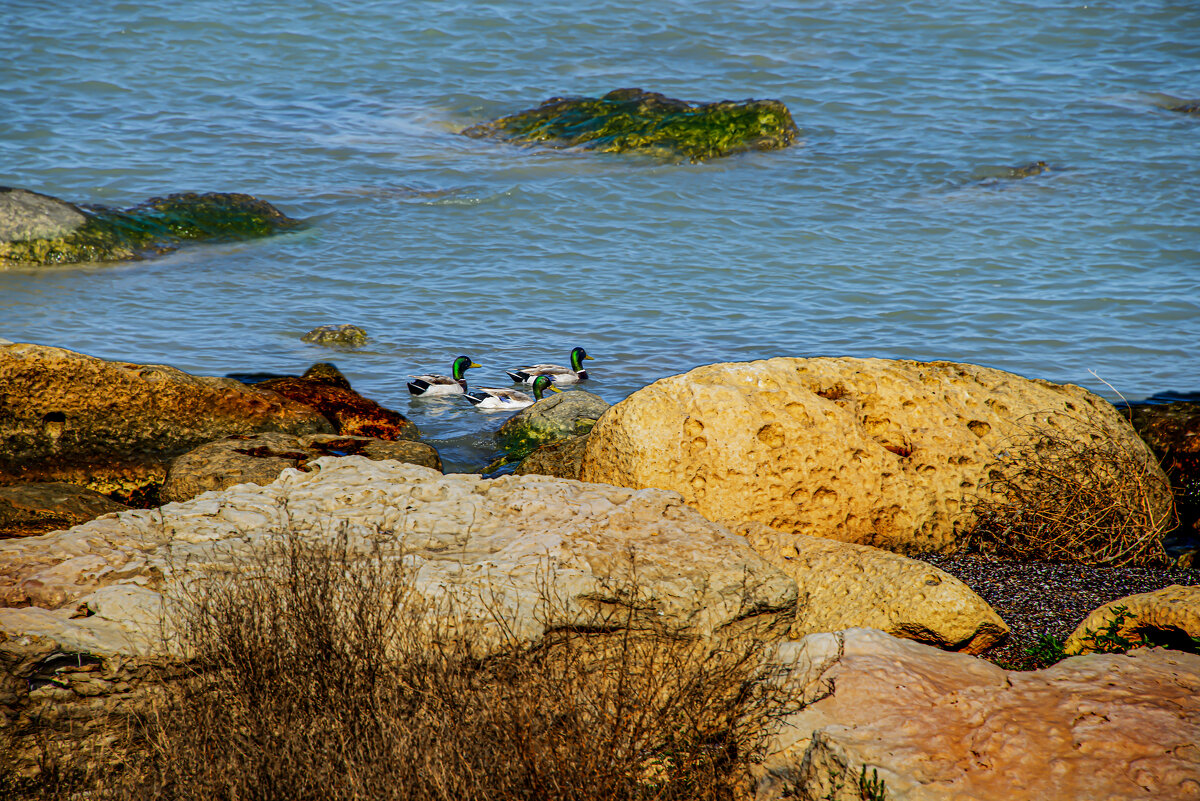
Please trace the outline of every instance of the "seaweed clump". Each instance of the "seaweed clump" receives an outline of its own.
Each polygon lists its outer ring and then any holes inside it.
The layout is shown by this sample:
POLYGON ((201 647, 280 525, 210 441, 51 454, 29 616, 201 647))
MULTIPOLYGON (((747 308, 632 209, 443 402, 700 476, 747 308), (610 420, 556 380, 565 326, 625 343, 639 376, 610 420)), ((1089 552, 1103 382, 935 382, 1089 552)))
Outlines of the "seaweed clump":
POLYGON ((464 129, 463 135, 527 144, 540 144, 559 149, 576 147, 603 152, 634 152, 669 158, 684 158, 696 163, 742 151, 782 149, 793 143, 799 132, 786 105, 777 100, 722 101, 697 105, 639 89, 618 89, 598 98, 551 98, 538 107, 464 129))
MULTIPOLYGON (((74 206, 58 199, 38 195, 42 201, 60 205, 73 213, 74 221, 58 230, 44 229, 40 236, 0 241, 0 264, 64 264, 82 262, 129 260, 171 251, 187 240, 226 241, 256 238, 302 227, 301 222, 287 216, 266 201, 241 193, 180 193, 153 198, 125 210, 99 205, 74 206)), ((26 195, 36 195, 22 190, 8 190, 26 195)))

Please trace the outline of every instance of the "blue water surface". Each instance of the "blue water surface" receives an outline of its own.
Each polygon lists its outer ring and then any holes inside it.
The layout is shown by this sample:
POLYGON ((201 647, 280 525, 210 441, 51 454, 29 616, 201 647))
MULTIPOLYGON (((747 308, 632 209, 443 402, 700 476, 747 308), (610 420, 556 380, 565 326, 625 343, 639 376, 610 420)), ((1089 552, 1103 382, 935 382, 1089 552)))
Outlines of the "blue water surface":
POLYGON ((476 465, 492 448, 489 434, 503 418, 455 401, 411 401, 404 384, 413 371, 446 370, 460 352, 485 365, 470 378, 507 387, 502 369, 533 361, 563 361, 578 344, 596 357, 589 388, 613 403, 654 380, 704 363, 778 356, 848 355, 972 362, 1090 388, 1112 399, 1200 389, 1200 117, 1165 110, 1171 99, 1200 99, 1200 5, 1193 3, 741 2, 334 2, 36 3, 9 0, 0 50, 0 182, 82 202, 130 206, 150 196, 182 191, 249 191, 312 223, 305 232, 247 243, 194 246, 149 262, 0 271, 0 336, 212 375, 251 371, 299 372, 315 361, 333 360, 361 392, 414 418, 453 469, 476 465), (771 97, 786 102, 803 134, 795 147, 696 164, 518 147, 463 138, 462 128, 561 95, 594 95, 630 85, 693 101, 771 97), (373 337, 361 351, 334 351, 299 342, 305 330, 328 323, 356 323, 373 337), (1051 171, 1018 181, 1006 177, 1008 168, 1043 160, 1051 171))

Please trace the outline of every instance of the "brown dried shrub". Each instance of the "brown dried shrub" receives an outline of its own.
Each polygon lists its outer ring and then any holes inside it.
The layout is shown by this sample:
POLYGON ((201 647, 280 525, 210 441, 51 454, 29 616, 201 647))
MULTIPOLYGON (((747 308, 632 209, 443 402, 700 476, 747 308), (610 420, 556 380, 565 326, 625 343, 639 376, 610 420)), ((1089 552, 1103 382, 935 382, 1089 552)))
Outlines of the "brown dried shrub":
POLYGON ((968 548, 1021 560, 1041 560, 1111 566, 1162 563, 1166 557, 1162 540, 1175 524, 1173 501, 1158 464, 1150 451, 1134 439, 1117 440, 1093 422, 1076 418, 1068 423, 1066 433, 1030 422, 998 455, 998 463, 970 506, 977 523, 966 539, 968 548))
MULTIPOLYGON (((779 722, 802 706, 786 683, 786 671, 763 658, 770 643, 751 629, 707 639, 682 638, 644 621, 645 591, 634 576, 614 589, 628 604, 603 606, 583 623, 560 628, 533 645, 520 639, 496 603, 486 644, 480 626, 460 616, 453 598, 432 604, 416 593, 411 568, 395 558, 356 556, 342 542, 331 550, 289 535, 278 551, 227 581, 214 583, 194 598, 184 637, 193 655, 184 679, 169 685, 161 701, 130 729, 121 766, 82 789, 87 799, 359 800, 657 799, 731 799, 745 796, 748 771, 779 722), (506 647, 495 649, 496 630, 506 647)), ((540 611, 553 621, 559 603, 544 580, 540 611)))

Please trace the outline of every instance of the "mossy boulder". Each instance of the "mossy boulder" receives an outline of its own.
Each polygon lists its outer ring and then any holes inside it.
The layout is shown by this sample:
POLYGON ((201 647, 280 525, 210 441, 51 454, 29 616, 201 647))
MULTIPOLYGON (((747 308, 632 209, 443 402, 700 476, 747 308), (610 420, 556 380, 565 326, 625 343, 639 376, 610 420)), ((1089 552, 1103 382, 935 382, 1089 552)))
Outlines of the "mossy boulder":
POLYGON ((598 419, 611 405, 595 394, 581 390, 575 390, 555 394, 521 410, 503 424, 497 432, 497 440, 506 453, 504 463, 511 463, 523 459, 538 447, 547 443, 588 433, 598 419))
POLYGON ((632 152, 699 162, 747 150, 783 149, 794 142, 799 132, 786 105, 777 100, 724 101, 694 104, 639 89, 618 89, 600 97, 551 98, 538 107, 464 129, 467 136, 559 148, 580 148, 604 152, 632 152))
POLYGON ((254 238, 298 228, 302 223, 283 214, 269 203, 249 195, 232 193, 182 193, 153 199, 124 210, 99 205, 77 206, 58 199, 21 189, 0 187, 0 266, 23 264, 41 265, 126 260, 167 252, 190 240, 224 241, 254 238))

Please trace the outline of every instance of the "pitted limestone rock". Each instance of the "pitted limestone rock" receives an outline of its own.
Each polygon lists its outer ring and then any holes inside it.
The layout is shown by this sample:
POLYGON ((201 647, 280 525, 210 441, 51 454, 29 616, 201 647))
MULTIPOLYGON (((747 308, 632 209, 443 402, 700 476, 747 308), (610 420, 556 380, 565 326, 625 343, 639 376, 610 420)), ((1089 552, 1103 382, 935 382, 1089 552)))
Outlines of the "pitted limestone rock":
POLYGON ((839 631, 851 628, 874 628, 902 638, 923 642, 943 649, 977 654, 997 644, 1009 634, 1008 626, 982 598, 956 578, 932 565, 873 547, 796 534, 784 534, 760 523, 748 521, 728 525, 731 531, 746 537, 752 548, 798 583, 797 614, 789 635, 796 641, 810 633, 839 631))
POLYGON ((1102 649, 1102 644, 1096 636, 1111 635, 1135 645, 1142 644, 1162 645, 1183 650, 1200 651, 1200 586, 1172 585, 1155 591, 1132 595, 1106 604, 1090 613, 1065 642, 1064 651, 1069 654, 1088 653, 1102 649))
MULTIPOLYGON (((779 358, 763 361, 709 365, 658 381, 638 391, 609 410, 590 433, 580 476, 586 481, 675 490, 710 519, 759 521, 776 529, 909 552, 953 549, 958 534, 973 524, 966 503, 980 491, 1005 444, 1033 425, 1074 438, 1082 418, 1090 435, 1119 439, 1151 458, 1146 447, 1110 404, 1078 386, 1054 384, 968 364, 849 358, 779 358)), ((1171 499, 1166 479, 1157 468, 1148 479, 1156 484, 1166 512, 1171 499)))

